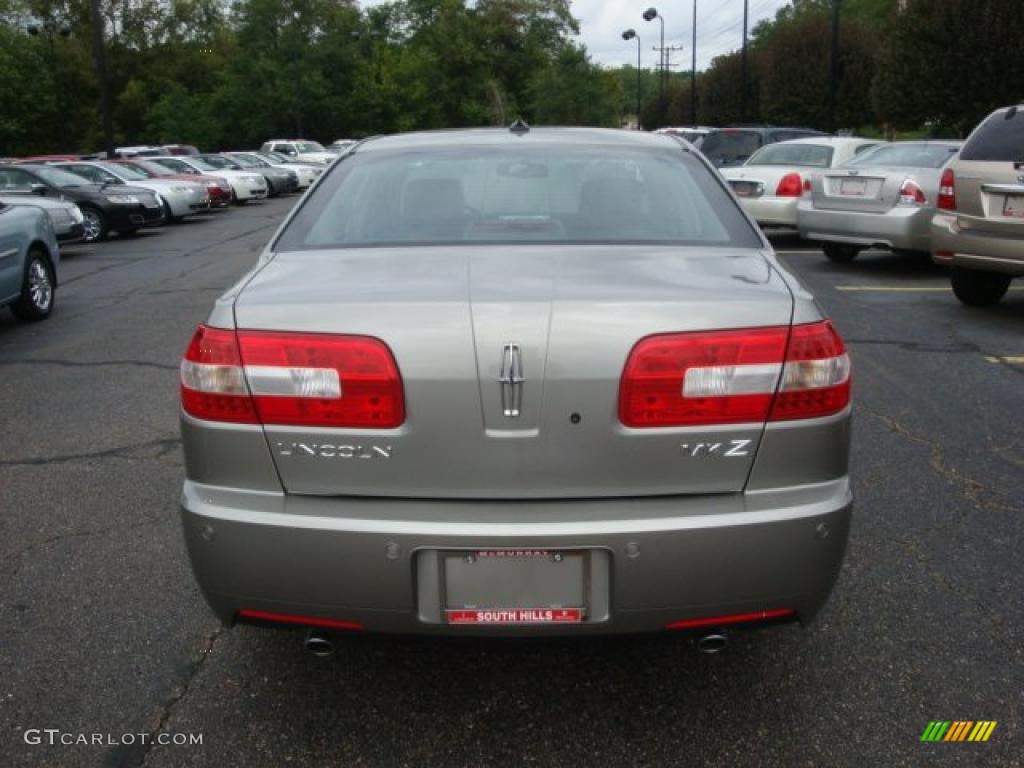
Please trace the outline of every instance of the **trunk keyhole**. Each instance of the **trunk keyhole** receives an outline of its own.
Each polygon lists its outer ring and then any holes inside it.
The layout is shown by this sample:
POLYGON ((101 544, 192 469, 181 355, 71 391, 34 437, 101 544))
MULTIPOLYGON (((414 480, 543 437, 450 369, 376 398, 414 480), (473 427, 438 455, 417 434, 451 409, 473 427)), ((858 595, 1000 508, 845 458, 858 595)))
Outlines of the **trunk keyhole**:
POLYGON ((575 425, 580 423, 582 419, 581 415, 578 413, 572 413, 570 416, 570 422, 575 425))

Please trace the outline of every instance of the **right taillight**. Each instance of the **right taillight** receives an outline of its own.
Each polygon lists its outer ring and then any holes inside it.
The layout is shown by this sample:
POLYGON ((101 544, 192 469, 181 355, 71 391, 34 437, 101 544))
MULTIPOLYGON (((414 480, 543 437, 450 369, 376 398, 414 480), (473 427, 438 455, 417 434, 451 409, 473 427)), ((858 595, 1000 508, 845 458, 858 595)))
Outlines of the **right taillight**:
POLYGON ((627 361, 620 384, 619 413, 621 424, 634 428, 707 425, 805 419, 836 413, 846 408, 850 398, 850 363, 841 339, 829 321, 799 326, 670 334, 647 337, 636 344, 627 361))
POLYGON ((799 173, 787 173, 779 182, 776 189, 776 196, 781 197, 801 197, 806 190, 804 181, 802 177, 799 173))
POLYGON ((941 210, 956 211, 957 205, 955 187, 955 176, 952 168, 948 168, 943 171, 941 176, 939 192, 937 199, 937 208, 941 210))
POLYGON ((405 417, 402 380, 390 349, 379 339, 361 336, 217 329, 199 326, 181 364, 181 395, 183 410, 199 419, 281 425, 388 429, 402 425, 405 417))

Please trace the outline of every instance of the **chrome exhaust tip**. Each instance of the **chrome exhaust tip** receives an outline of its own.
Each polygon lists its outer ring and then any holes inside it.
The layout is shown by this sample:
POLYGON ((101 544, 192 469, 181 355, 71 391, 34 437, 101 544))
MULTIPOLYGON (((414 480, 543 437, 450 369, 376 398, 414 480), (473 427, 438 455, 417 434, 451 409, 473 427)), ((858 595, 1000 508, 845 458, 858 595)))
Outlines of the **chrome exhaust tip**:
POLYGON ((723 634, 711 634, 700 637, 697 641, 698 650, 702 653, 709 654, 716 654, 724 650, 728 643, 728 637, 723 634))
POLYGON ((304 649, 316 657, 326 657, 331 656, 334 652, 334 645, 330 635, 322 630, 310 629, 307 633, 304 640, 304 649))

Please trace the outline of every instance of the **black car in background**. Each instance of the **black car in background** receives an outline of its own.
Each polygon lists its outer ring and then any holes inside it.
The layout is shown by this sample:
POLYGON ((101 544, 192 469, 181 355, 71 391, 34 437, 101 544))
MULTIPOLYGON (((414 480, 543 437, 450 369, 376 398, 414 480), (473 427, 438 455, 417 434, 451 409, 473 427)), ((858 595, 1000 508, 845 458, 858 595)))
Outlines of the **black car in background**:
POLYGON ((140 188, 117 184, 95 184, 80 176, 51 166, 21 164, 0 166, 0 194, 31 194, 68 200, 77 204, 83 213, 84 242, 94 242, 105 239, 111 231, 123 235, 131 234, 142 228, 163 225, 164 213, 160 202, 152 192, 140 188))
POLYGON ((735 126, 713 130, 704 136, 699 149, 711 163, 717 167, 729 167, 741 165, 755 152, 765 145, 790 140, 826 135, 819 131, 813 129, 766 126, 735 126))

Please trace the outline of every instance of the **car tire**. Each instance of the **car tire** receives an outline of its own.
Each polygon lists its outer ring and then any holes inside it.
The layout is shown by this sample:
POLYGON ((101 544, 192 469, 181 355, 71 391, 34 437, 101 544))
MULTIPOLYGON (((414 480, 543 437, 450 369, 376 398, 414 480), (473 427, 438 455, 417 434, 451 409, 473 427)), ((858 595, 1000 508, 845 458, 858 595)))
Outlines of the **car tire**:
POLYGON ((21 293, 17 301, 11 305, 12 312, 19 321, 28 322, 43 320, 51 314, 54 302, 55 286, 55 274, 52 262, 44 249, 35 245, 29 252, 25 267, 21 293))
POLYGON ((267 196, 269 198, 274 198, 279 196, 280 192, 274 185, 272 181, 268 177, 267 182, 268 191, 267 196))
POLYGON ((83 239, 85 243, 93 243, 105 240, 109 233, 108 224, 106 218, 102 211, 91 206, 85 205, 80 206, 83 216, 83 226, 84 230, 83 239))
POLYGON ((1006 274, 976 270, 962 267, 953 267, 951 271, 951 281, 952 289, 957 298, 965 305, 980 307, 993 305, 999 302, 1007 292, 1012 278, 1006 274))
POLYGON ((824 255, 831 261, 841 263, 852 262, 860 252, 861 248, 855 245, 843 243, 826 242, 821 245, 824 255))
POLYGON ((181 221, 181 217, 176 217, 174 216, 170 207, 166 200, 161 200, 161 204, 163 209, 165 223, 176 223, 181 221))

